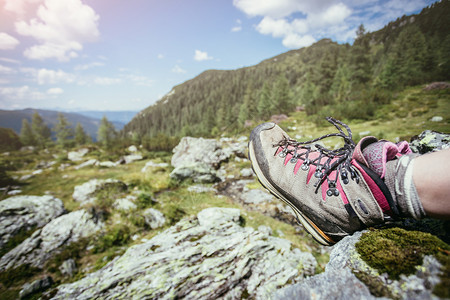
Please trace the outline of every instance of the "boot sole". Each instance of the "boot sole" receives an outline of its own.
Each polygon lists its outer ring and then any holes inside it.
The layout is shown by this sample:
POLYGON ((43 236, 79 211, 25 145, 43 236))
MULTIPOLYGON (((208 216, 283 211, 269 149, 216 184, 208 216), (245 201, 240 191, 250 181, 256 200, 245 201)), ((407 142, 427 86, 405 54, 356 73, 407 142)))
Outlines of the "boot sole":
POLYGON ((292 208, 294 212, 298 222, 305 228, 307 232, 311 234, 314 239, 321 244, 326 246, 330 246, 335 244, 335 242, 319 228, 307 217, 277 190, 266 178, 259 165, 257 161, 251 158, 256 157, 252 140, 249 143, 249 158, 251 162, 252 168, 256 175, 260 183, 276 197, 288 205, 292 208))

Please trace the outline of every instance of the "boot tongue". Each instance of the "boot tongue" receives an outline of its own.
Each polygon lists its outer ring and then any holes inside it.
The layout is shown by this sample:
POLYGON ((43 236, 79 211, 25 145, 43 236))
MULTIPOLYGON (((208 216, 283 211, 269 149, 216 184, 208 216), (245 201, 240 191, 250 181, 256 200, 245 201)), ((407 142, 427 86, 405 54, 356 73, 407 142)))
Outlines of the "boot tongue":
POLYGON ((368 167, 369 167, 369 163, 368 162, 364 156, 363 151, 368 145, 378 142, 378 138, 377 140, 376 138, 371 136, 367 136, 360 140, 356 146, 353 153, 352 158, 359 162, 359 163, 363 164, 368 167))
POLYGON ((386 167, 388 162, 397 158, 405 154, 411 153, 409 146, 409 144, 405 141, 395 144, 386 140, 382 140, 377 142, 373 142, 369 144, 361 145, 365 147, 360 147, 364 158, 365 164, 382 178, 384 178, 386 173, 386 167))

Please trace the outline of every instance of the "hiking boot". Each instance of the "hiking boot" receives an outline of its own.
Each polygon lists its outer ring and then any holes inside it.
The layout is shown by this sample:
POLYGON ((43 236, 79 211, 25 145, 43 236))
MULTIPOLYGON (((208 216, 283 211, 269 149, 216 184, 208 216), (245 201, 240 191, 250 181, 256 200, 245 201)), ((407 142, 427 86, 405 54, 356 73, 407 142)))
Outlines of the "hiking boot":
MULTIPOLYGON (((394 199, 380 175, 370 169, 363 153, 364 147, 379 141, 374 138, 364 139, 366 145, 354 144, 350 128, 343 123, 332 118, 326 119, 338 129, 338 133, 334 133, 306 142, 298 142, 292 139, 279 127, 274 123, 265 123, 258 126, 251 133, 249 144, 249 157, 254 171, 263 186, 293 209, 297 219, 312 236, 320 243, 324 245, 333 245, 344 237, 364 228, 391 220, 399 215, 394 199), (343 138, 344 146, 334 151, 315 143, 319 140, 333 136, 343 138)), ((376 163, 376 158, 370 160, 376 163)))

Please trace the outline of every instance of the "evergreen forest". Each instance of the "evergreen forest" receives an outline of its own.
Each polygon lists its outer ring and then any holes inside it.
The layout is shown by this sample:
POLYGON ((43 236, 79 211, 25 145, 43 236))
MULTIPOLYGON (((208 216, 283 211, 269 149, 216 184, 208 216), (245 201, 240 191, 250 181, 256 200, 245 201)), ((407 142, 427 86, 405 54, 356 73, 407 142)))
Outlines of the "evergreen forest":
POLYGON ((252 126, 258 122, 268 120, 272 115, 288 114, 297 110, 304 110, 310 120, 319 125, 324 121, 324 117, 329 115, 342 120, 371 120, 377 118, 377 108, 384 104, 388 104, 396 93, 408 87, 438 81, 448 81, 450 76, 450 0, 443 0, 423 9, 420 14, 402 17, 388 24, 377 32, 367 32, 362 24, 358 27, 356 39, 353 44, 339 44, 329 39, 324 39, 308 47, 290 51, 264 61, 256 65, 235 70, 208 70, 194 78, 175 87, 155 104, 142 111, 129 123, 123 128, 122 135, 140 143, 146 139, 190 136, 214 136, 226 132, 237 132, 246 126, 252 126))

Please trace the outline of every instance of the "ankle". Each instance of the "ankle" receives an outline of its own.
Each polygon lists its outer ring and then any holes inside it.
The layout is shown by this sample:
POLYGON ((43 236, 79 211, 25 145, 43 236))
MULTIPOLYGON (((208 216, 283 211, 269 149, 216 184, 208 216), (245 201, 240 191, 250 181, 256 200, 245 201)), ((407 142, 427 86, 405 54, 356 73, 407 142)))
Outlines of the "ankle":
POLYGON ((399 159, 387 162, 385 178, 385 183, 390 191, 401 217, 411 217, 415 219, 423 219, 426 215, 425 211, 418 194, 414 183, 413 176, 414 158, 420 155, 417 154, 402 155, 399 159))

